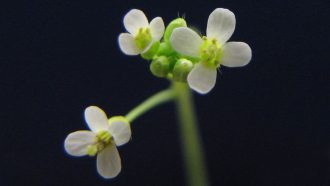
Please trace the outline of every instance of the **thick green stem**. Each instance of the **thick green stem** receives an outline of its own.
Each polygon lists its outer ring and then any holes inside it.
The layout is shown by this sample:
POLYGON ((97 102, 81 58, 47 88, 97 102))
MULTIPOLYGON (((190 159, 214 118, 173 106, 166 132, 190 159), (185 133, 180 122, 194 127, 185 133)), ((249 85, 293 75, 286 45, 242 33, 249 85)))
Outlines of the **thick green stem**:
POLYGON ((178 117, 180 125, 181 139, 183 155, 185 163, 185 169, 187 181, 188 185, 193 186, 208 186, 208 181, 205 163, 204 162, 204 153, 201 142, 197 124, 192 95, 190 90, 186 83, 173 83, 173 88, 178 96, 176 98, 178 117))
POLYGON ((149 98, 133 109, 125 116, 127 120, 131 123, 132 122, 137 118, 142 115, 146 112, 155 107, 163 103, 173 100, 175 97, 175 91, 171 88, 159 92, 149 98))

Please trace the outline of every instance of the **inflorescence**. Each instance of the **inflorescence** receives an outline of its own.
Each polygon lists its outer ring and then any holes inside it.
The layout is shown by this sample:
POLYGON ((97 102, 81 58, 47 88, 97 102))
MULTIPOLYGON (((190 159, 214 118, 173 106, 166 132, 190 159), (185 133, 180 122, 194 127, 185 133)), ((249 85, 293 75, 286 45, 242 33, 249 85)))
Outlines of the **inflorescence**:
MULTIPOLYGON (((241 67, 246 65, 250 62, 252 55, 249 45, 243 42, 228 42, 235 29, 236 21, 235 16, 229 9, 217 8, 209 15, 206 32, 206 36, 201 36, 188 26, 184 18, 177 18, 172 21, 165 27, 162 17, 153 18, 150 23, 145 15, 141 10, 133 9, 126 14, 123 21, 127 33, 121 33, 118 38, 119 47, 124 54, 132 56, 139 55, 145 60, 150 61, 150 72, 155 76, 161 78, 165 78, 173 82, 187 83, 191 89, 201 94, 205 94, 211 91, 215 85, 217 76, 217 71, 221 66, 232 67, 241 67)), ((85 120, 90 130, 83 130, 70 133, 65 140, 64 145, 66 152, 73 156, 97 156, 97 172, 104 178, 112 178, 118 175, 121 170, 121 160, 118 151, 116 147, 126 144, 130 140, 131 136, 130 120, 123 116, 117 116, 109 118, 106 115, 101 109, 95 106, 91 106, 85 109, 85 120)), ((162 95, 166 100, 171 96, 170 92, 166 92, 162 95)))

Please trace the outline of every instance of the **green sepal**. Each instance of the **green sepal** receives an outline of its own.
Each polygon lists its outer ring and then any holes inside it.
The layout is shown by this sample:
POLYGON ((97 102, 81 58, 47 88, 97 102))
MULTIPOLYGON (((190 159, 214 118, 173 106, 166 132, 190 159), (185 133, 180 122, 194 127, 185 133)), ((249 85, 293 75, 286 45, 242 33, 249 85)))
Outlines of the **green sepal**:
POLYGON ((176 81, 181 82, 185 82, 187 81, 187 77, 190 72, 191 71, 193 67, 193 63, 189 60, 184 58, 182 58, 178 60, 173 69, 173 80, 176 81))
POLYGON ((161 42, 158 41, 154 42, 150 48, 145 52, 141 54, 141 57, 144 59, 148 60, 152 60, 154 58, 158 51, 160 44, 160 43, 161 42))
POLYGON ((186 21, 182 18, 177 18, 170 22, 165 31, 164 36, 164 41, 169 43, 170 39, 170 37, 172 33, 175 28, 183 27, 187 27, 186 21))
POLYGON ((129 127, 130 125, 130 124, 128 120, 127 121, 126 117, 122 116, 114 116, 110 118, 109 118, 108 122, 110 126, 113 122, 119 121, 124 123, 128 125, 129 127))
POLYGON ((154 59, 150 65, 150 70, 154 76, 155 75, 157 77, 167 77, 167 76, 171 69, 170 64, 170 62, 167 57, 163 56, 158 56, 158 57, 154 59))
POLYGON ((170 43, 165 42, 161 42, 163 43, 160 43, 159 49, 157 53, 158 56, 164 55, 165 56, 173 56, 177 55, 176 51, 171 47, 170 43))

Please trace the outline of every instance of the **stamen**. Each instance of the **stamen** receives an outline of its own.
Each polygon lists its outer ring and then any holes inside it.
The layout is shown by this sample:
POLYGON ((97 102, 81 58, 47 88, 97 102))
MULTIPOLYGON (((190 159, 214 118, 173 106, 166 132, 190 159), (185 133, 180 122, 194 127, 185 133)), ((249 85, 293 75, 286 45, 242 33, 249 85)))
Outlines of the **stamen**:
POLYGON ((87 149, 87 155, 92 156, 94 156, 101 151, 108 145, 112 143, 113 139, 112 135, 107 131, 100 131, 96 136, 96 140, 94 144, 88 146, 87 149))
POLYGON ((150 43, 152 39, 151 33, 149 28, 139 28, 138 32, 135 37, 135 42, 137 47, 142 50, 146 48, 150 43))
POLYGON ((209 66, 212 67, 216 68, 219 67, 221 60, 220 62, 223 53, 222 49, 220 45, 216 39, 208 39, 204 36, 203 38, 204 42, 201 48, 200 47, 201 54, 201 58, 204 63, 209 66))

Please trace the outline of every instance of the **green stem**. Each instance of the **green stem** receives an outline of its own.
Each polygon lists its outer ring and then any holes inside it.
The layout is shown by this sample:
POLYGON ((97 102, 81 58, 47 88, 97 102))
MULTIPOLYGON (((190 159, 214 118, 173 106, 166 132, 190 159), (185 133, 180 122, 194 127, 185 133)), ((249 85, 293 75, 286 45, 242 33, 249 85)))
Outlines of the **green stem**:
POLYGON ((207 186, 208 182, 206 169, 204 161, 204 157, 202 145, 195 116, 192 94, 187 84, 183 83, 176 83, 174 82, 171 88, 162 91, 157 93, 149 98, 133 109, 125 116, 127 120, 131 123, 140 116, 151 109, 161 104, 175 99, 176 103, 177 103, 178 117, 180 124, 181 140, 183 155, 185 163, 186 176, 188 185, 193 186, 207 186))
POLYGON ((146 112, 155 107, 163 103, 173 100, 175 97, 175 91, 171 88, 159 92, 149 98, 133 109, 125 116, 127 120, 131 123, 132 122, 137 118, 142 115, 146 112))
POLYGON ((206 168, 204 161, 204 157, 202 145, 200 137, 196 120, 192 95, 190 90, 186 83, 173 83, 173 88, 177 94, 177 98, 176 100, 178 113, 178 117, 180 124, 181 139, 184 161, 185 161, 186 177, 188 185, 193 186, 207 186, 208 182, 206 168))

